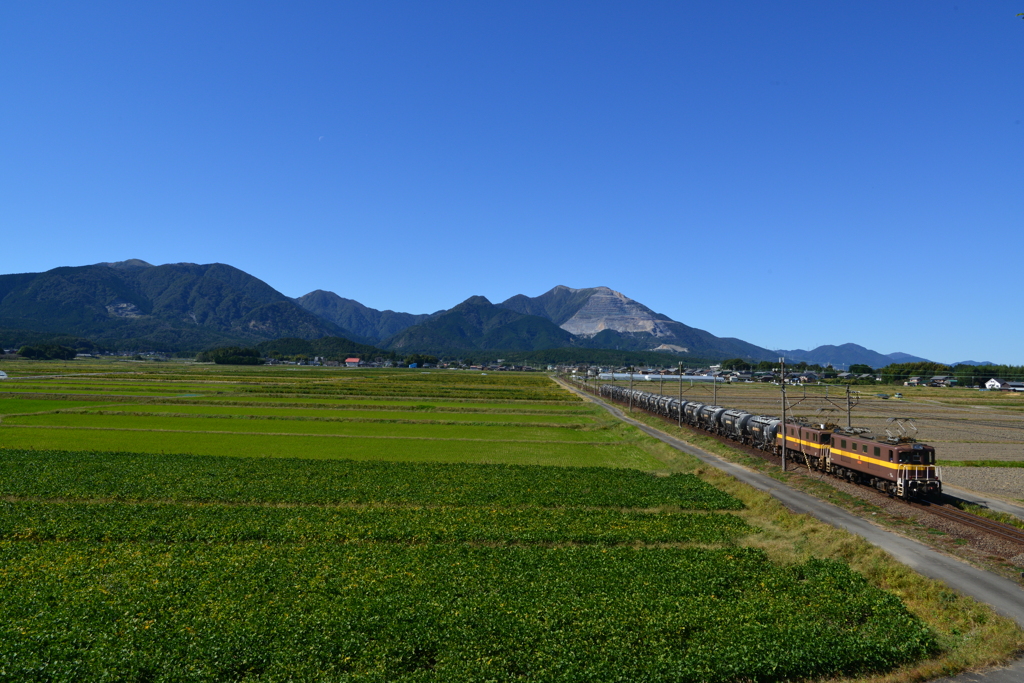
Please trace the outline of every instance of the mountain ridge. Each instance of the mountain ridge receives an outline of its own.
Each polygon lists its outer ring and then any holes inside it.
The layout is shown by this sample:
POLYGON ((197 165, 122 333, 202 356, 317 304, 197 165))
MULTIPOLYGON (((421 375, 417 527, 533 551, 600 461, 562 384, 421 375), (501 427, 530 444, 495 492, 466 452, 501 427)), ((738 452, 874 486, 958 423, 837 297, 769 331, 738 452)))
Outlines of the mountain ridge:
POLYGON ((200 350, 213 344, 246 343, 286 336, 306 338, 348 335, 348 331, 317 317, 259 279, 227 264, 190 264, 140 265, 131 261, 56 268, 40 273, 0 275, 0 326, 16 329, 43 331, 87 337, 104 346, 139 345, 161 349, 200 350))
POLYGON ((572 336, 543 317, 521 313, 492 304, 486 297, 475 295, 455 306, 399 333, 384 342, 383 347, 390 350, 426 353, 491 350, 508 351, 535 351, 571 345, 572 336))
POLYGON ((393 311, 389 309, 381 311, 370 308, 357 301, 342 297, 333 292, 317 289, 293 300, 307 310, 333 323, 372 344, 381 342, 397 334, 403 330, 424 321, 437 314, 414 314, 393 311))
POLYGON ((342 337, 356 343, 415 352, 443 353, 462 351, 534 351, 554 348, 603 349, 622 352, 662 352, 671 357, 737 358, 774 361, 782 354, 791 360, 833 364, 837 369, 858 362, 877 368, 894 362, 918 362, 926 359, 900 352, 885 355, 855 344, 827 345, 810 350, 772 351, 740 339, 720 337, 669 318, 609 287, 572 288, 561 284, 536 297, 517 294, 496 305, 483 296, 472 296, 451 309, 425 314, 379 311, 320 288, 293 300, 261 280, 230 265, 183 263, 154 265, 139 258, 81 266, 63 266, 43 272, 0 275, 0 323, 7 337, 37 339, 48 334, 85 338, 107 347, 192 352, 218 344, 250 344, 283 337, 307 339, 342 337))

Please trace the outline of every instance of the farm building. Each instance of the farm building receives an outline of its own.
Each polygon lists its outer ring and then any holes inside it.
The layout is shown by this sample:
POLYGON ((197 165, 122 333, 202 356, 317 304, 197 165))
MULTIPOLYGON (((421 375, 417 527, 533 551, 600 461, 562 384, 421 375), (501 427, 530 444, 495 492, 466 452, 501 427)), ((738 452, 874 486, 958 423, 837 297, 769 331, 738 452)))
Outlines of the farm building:
POLYGON ((346 358, 345 363, 346 367, 358 367, 362 365, 362 362, 360 358, 355 357, 353 358, 346 358))
POLYGON ((985 388, 991 390, 1010 390, 1009 382, 996 378, 992 378, 985 383, 985 388))

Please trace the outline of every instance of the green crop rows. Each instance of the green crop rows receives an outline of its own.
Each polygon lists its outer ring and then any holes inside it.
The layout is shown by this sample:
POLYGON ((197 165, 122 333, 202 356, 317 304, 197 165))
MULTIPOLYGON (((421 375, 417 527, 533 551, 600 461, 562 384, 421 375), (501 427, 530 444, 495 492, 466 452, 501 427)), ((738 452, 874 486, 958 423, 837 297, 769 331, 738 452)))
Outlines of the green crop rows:
POLYGON ((665 468, 653 440, 621 425, 538 374, 365 371, 300 367, 271 368, 96 364, 97 374, 74 376, 81 366, 71 362, 59 376, 16 377, 0 386, 0 663, 0 681, 123 681, 781 681, 884 670, 934 653, 936 638, 894 595, 875 589, 841 562, 815 560, 783 568, 743 543, 762 534, 740 501, 691 474, 654 475, 665 468))
POLYGON ((631 469, 417 463, 330 460, 322 461, 143 454, 0 450, 0 496, 79 500, 101 498, 122 501, 164 501, 333 504, 348 503, 381 503, 431 505, 489 505, 546 507, 597 506, 640 509, 670 506, 688 510, 741 509, 740 502, 690 474, 657 477, 631 469))
POLYGON ((0 676, 7 680, 226 680, 477 681, 680 681, 773 681, 881 668, 925 655, 934 645, 927 631, 894 597, 872 588, 840 563, 816 561, 780 570, 754 550, 501 547, 435 544, 235 544, 41 543, 1 541, 0 552, 0 676))
POLYGON ((336 508, 283 508, 213 505, 184 507, 179 504, 131 505, 120 503, 0 503, 0 539, 79 541, 218 542, 262 541, 272 543, 308 543, 364 541, 461 542, 622 544, 637 541, 648 543, 724 543, 751 529, 740 518, 726 514, 662 514, 605 510, 462 507, 404 508, 386 507, 336 508))
POLYGON ((95 450, 315 459, 339 458, 453 462, 457 461, 654 468, 657 464, 620 425, 541 375, 450 373, 387 370, 359 371, 309 367, 241 369, 226 367, 178 367, 168 371, 142 366, 138 376, 117 372, 9 381, 0 386, 10 398, 0 398, 0 443, 11 448, 95 450))

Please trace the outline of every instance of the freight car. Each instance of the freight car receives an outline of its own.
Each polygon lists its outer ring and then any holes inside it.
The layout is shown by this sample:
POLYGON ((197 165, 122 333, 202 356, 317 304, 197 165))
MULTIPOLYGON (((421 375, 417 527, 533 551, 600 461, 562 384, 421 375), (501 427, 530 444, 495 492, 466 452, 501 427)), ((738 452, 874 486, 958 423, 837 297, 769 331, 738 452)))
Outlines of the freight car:
POLYGON ((890 495, 902 498, 918 498, 939 495, 942 490, 940 468, 935 465, 935 448, 905 437, 878 439, 865 435, 862 430, 848 430, 829 424, 811 424, 789 419, 783 427, 781 419, 775 416, 755 415, 746 411, 673 398, 640 390, 605 384, 600 387, 601 396, 633 405, 653 413, 753 447, 762 451, 797 459, 811 469, 823 471, 852 482, 872 486, 890 495))

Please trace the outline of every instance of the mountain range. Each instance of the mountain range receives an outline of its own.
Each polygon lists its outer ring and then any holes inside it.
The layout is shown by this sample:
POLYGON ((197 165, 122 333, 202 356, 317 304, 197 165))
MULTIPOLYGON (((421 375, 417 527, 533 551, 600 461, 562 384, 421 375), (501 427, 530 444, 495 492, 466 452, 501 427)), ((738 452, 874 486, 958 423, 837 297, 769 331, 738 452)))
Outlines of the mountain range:
POLYGON ((779 350, 775 352, 777 357, 784 357, 789 361, 804 361, 811 364, 818 364, 823 366, 829 364, 836 368, 846 368, 854 364, 864 364, 874 368, 880 368, 893 363, 930 362, 926 359, 903 353, 882 354, 856 344, 848 343, 837 346, 833 345, 823 345, 809 351, 799 349, 795 350, 779 350))
POLYGON ((338 337, 400 353, 458 354, 485 351, 532 351, 567 348, 666 352, 668 364, 688 357, 701 359, 738 358, 775 361, 782 354, 789 360, 832 364, 838 368, 861 362, 875 367, 924 359, 900 353, 884 355, 853 344, 820 347, 812 350, 773 351, 736 338, 723 338, 671 319, 608 287, 576 289, 560 285, 536 297, 517 295, 495 305, 483 296, 473 296, 450 309, 427 314, 381 311, 321 289, 293 300, 252 275, 228 265, 181 263, 156 266, 138 259, 74 267, 62 267, 41 273, 0 275, 0 342, 7 346, 44 334, 80 336, 107 348, 191 352, 226 344, 249 345, 281 338, 311 339, 338 337))

